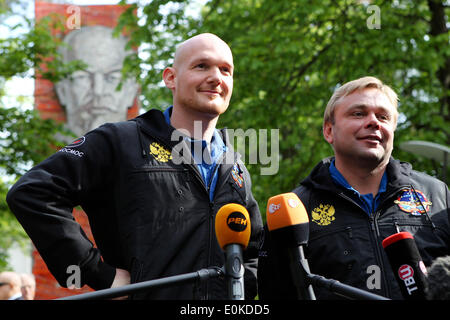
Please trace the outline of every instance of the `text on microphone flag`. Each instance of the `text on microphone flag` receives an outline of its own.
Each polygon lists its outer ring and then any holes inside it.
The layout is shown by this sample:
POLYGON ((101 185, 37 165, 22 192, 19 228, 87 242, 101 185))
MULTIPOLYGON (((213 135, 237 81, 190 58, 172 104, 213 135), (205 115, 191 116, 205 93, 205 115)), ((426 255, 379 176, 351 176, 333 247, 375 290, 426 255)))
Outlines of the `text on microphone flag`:
POLYGON ((250 239, 251 225, 249 214, 246 208, 239 204, 232 203, 224 205, 220 208, 216 215, 215 222, 215 227, 216 235, 219 246, 223 249, 230 244, 239 244, 246 248, 250 239))

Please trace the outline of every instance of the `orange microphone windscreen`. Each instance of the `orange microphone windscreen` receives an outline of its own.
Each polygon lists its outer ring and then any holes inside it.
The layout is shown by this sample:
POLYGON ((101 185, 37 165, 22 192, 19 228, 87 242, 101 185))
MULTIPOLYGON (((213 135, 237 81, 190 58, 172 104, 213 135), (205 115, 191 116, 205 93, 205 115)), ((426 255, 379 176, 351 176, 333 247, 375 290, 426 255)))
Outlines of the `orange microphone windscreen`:
POLYGON ((298 196, 294 193, 285 193, 271 197, 268 201, 266 217, 267 221, 267 225, 273 240, 283 246, 295 247, 295 246, 307 244, 309 237, 309 219, 306 209, 298 196))
POLYGON ((220 247, 223 249, 230 244, 238 244, 242 245, 244 249, 247 247, 250 237, 251 230, 250 219, 247 209, 240 204, 230 203, 221 207, 217 213, 215 220, 215 226, 216 236, 220 247))
POLYGON ((266 216, 267 220, 268 227, 270 231, 290 226, 299 224, 308 223, 309 221, 308 215, 305 208, 303 204, 296 194, 291 192, 278 195, 272 197, 268 200, 266 216))

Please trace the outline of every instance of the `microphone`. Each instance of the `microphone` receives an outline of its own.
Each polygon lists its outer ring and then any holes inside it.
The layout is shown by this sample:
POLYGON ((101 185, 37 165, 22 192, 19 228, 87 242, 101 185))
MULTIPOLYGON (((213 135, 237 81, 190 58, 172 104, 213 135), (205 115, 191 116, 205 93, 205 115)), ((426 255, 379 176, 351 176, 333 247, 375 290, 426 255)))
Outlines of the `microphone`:
POLYGON ((432 265, 428 268, 427 281, 426 296, 427 300, 450 300, 450 256, 446 256, 442 257, 439 257, 433 261, 432 265))
POLYGON ((316 300, 315 294, 309 279, 310 272, 308 262, 304 255, 303 246, 308 243, 309 235, 309 219, 304 205, 295 193, 285 193, 271 197, 268 201, 266 216, 268 228, 272 239, 279 248, 287 248, 291 273, 296 289, 298 299, 307 300, 316 300))
POLYGON ((277 248, 286 249, 288 255, 290 272, 295 286, 298 299, 309 300, 317 300, 312 285, 324 288, 335 294, 349 299, 368 300, 387 300, 386 298, 339 282, 339 281, 325 278, 319 275, 313 274, 310 271, 308 262, 304 255, 303 246, 307 245, 309 238, 309 219, 306 209, 301 201, 295 193, 286 193, 271 197, 268 201, 266 219, 271 238, 277 248))
POLYGON ((247 209, 241 205, 233 203, 223 205, 216 214, 215 223, 215 229, 217 240, 219 245, 225 252, 225 275, 227 280, 229 297, 232 300, 244 300, 245 295, 244 290, 244 282, 243 277, 244 273, 243 260, 243 249, 247 248, 250 237, 251 228, 249 215, 247 209))
POLYGON ((382 245, 388 257, 391 266, 402 293, 406 300, 425 300, 426 276, 427 270, 423 262, 416 244, 412 235, 408 232, 400 232, 387 237, 382 241, 382 245))

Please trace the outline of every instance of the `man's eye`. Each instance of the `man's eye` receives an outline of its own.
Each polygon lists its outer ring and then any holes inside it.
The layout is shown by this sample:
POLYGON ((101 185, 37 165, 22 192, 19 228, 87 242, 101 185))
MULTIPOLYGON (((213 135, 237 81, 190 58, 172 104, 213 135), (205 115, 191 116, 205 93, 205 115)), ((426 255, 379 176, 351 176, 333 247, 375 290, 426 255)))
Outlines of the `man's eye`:
POLYGON ((110 83, 117 82, 121 80, 121 72, 112 72, 110 73, 105 75, 105 80, 110 83))
POLYGON ((221 70, 223 73, 231 74, 231 69, 227 67, 222 67, 221 70))
POLYGON ((204 69, 208 66, 204 63, 201 63, 195 66, 197 68, 204 69))
POLYGON ((89 73, 82 71, 74 71, 76 72, 72 73, 71 78, 73 80, 84 80, 90 78, 90 77, 89 73))

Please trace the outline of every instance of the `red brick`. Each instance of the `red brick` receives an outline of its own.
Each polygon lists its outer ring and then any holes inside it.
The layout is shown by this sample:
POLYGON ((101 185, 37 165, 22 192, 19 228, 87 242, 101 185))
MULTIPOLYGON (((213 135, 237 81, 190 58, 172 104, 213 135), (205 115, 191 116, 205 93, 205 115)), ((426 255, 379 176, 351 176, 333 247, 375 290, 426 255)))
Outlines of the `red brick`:
MULTIPOLYGON (((61 287, 50 273, 45 263, 35 248, 32 255, 33 259, 33 273, 36 277, 36 300, 46 300, 93 291, 88 286, 75 290, 66 289, 61 287)), ((64 110, 58 102, 53 83, 40 77, 39 72, 36 72, 35 87, 34 98, 35 96, 35 109, 39 111, 40 116, 44 119, 50 118, 61 122, 65 122, 66 118, 64 110)), ((101 25, 114 28, 118 18, 125 8, 117 5, 101 5, 99 6, 80 6, 81 22, 81 26, 90 25, 101 25)), ((71 13, 66 12, 69 4, 58 4, 41 1, 35 1, 35 18, 37 22, 44 17, 55 13, 61 16, 64 21, 71 13)), ((78 209, 74 209, 74 218, 79 222, 89 239, 95 244, 87 217, 83 211, 78 209)), ((133 107, 129 109, 127 114, 128 119, 136 117, 139 113, 139 108, 138 99, 136 98, 133 107)), ((71 30, 63 30, 64 35, 71 30)), ((57 31, 53 30, 56 35, 57 31)))

